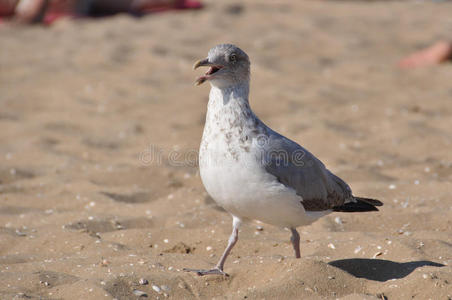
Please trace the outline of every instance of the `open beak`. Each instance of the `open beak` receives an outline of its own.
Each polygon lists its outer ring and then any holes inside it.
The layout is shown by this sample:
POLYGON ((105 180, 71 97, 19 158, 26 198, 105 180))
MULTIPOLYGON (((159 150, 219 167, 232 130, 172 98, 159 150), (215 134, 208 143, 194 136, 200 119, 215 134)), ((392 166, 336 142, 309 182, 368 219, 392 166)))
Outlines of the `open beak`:
POLYGON ((211 78, 214 74, 215 73, 220 70, 224 66, 214 64, 214 63, 209 62, 208 58, 202 60, 198 60, 193 66, 193 69, 196 69, 200 67, 210 67, 206 73, 202 76, 201 76, 195 81, 195 85, 197 86, 202 84, 203 83, 207 80, 211 78))
POLYGON ((194 70, 200 67, 205 66, 209 66, 213 65, 209 62, 208 58, 200 60, 198 60, 193 66, 193 68, 194 70))

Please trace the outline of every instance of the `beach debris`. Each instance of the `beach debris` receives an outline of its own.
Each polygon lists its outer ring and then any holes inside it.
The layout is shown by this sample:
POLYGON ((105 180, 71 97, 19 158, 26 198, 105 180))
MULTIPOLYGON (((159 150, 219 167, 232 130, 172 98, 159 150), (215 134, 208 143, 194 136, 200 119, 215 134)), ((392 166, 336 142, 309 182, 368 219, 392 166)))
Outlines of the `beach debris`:
POLYGON ((409 201, 407 200, 401 203, 402 208, 407 208, 409 203, 409 201))
POLYGON ((408 236, 412 235, 412 232, 408 231, 406 231, 403 229, 399 229, 397 232, 398 234, 408 236))
POLYGON ((185 282, 181 281, 178 283, 178 287, 182 289, 186 289, 187 288, 187 284, 185 282))
POLYGON ((144 278, 140 278, 139 280, 139 284, 141 285, 145 285, 149 284, 148 280, 144 278))
POLYGON ((18 229, 15 230, 16 235, 17 235, 22 237, 27 235, 27 234, 23 232, 18 229))
POLYGON ((211 246, 207 246, 206 249, 207 251, 211 251, 213 248, 211 246))
POLYGON ((155 292, 160 293, 161 293, 161 288, 160 287, 156 285, 152 285, 152 288, 155 292))
POLYGON ((335 245, 331 243, 330 244, 329 242, 328 247, 332 249, 336 249, 335 245))
POLYGON ((343 223, 342 219, 339 217, 335 217, 334 222, 335 220, 335 223, 342 225, 343 223))
POLYGON ((185 228, 185 224, 179 221, 177 221, 176 224, 181 228, 185 228))
POLYGON ((100 266, 105 267, 109 265, 110 263, 107 259, 103 258, 102 257, 100 264, 100 266))
POLYGON ((391 184, 387 187, 392 190, 396 189, 396 185, 395 184, 391 184))
POLYGON ((46 281, 41 281, 43 280, 39 281, 39 283, 47 287, 51 286, 50 285, 50 283, 46 281))
POLYGON ((256 225, 256 230, 259 231, 263 231, 264 229, 262 226, 258 225, 257 227, 256 225))
POLYGON ((133 292, 133 294, 139 297, 148 297, 148 296, 145 292, 140 290, 134 289, 133 292))
POLYGON ((32 297, 28 295, 23 292, 20 292, 16 294, 13 299, 23 298, 26 299, 31 299, 32 297))
POLYGON ((376 297, 382 300, 387 300, 388 299, 385 295, 384 293, 378 293, 380 294, 376 294, 376 297))
POLYGON ((372 258, 374 259, 383 254, 380 250, 379 252, 375 253, 372 258))
POLYGON ((124 226, 122 225, 118 222, 117 221, 115 225, 117 230, 120 230, 124 229, 124 226))
POLYGON ((361 246, 357 246, 354 251, 355 254, 359 253, 362 249, 362 247, 361 246))

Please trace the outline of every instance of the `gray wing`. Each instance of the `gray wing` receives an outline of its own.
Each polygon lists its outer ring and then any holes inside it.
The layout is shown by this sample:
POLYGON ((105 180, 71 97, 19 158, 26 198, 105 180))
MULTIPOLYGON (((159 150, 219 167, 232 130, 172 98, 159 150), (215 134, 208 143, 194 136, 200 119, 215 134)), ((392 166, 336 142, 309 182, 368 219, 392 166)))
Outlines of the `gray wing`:
POLYGON ((354 200, 350 187, 341 179, 329 171, 320 160, 308 151, 296 143, 275 132, 270 130, 268 137, 268 141, 265 146, 263 160, 266 171, 276 177, 278 181, 287 186, 294 189, 301 198, 301 202, 306 211, 320 211, 332 209, 342 206, 346 203, 354 200))

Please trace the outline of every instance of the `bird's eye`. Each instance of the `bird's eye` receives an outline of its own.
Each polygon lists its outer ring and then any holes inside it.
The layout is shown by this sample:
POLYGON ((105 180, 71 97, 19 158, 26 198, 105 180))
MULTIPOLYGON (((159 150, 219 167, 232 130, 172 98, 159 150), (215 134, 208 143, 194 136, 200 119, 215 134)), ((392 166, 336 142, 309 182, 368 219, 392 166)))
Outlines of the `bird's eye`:
POLYGON ((229 60, 232 62, 235 62, 236 60, 236 54, 232 54, 229 56, 229 60))

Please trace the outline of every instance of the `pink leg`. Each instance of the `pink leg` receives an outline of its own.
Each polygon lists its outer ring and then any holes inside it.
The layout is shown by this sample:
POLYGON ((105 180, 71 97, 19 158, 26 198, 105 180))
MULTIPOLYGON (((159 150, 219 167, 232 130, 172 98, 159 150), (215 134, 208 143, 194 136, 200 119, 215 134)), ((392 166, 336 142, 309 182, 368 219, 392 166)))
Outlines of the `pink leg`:
POLYGON ((295 256, 296 258, 300 258, 301 257, 300 252, 300 238, 299 234, 295 228, 290 228, 291 232, 292 232, 291 241, 292 244, 295 252, 295 256))
POLYGON ((192 269, 184 268, 184 271, 193 272, 198 273, 196 274, 200 276, 207 275, 221 275, 228 276, 228 274, 223 271, 224 265, 225 262, 230 252, 236 243, 238 239, 238 233, 241 222, 241 220, 233 215, 233 229, 231 234, 229 238, 228 244, 224 252, 219 261, 215 267, 215 268, 209 270, 197 269, 192 269))

